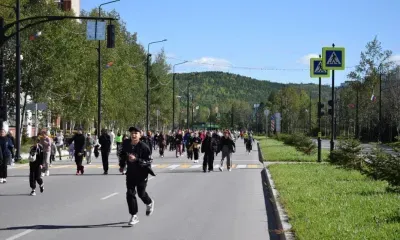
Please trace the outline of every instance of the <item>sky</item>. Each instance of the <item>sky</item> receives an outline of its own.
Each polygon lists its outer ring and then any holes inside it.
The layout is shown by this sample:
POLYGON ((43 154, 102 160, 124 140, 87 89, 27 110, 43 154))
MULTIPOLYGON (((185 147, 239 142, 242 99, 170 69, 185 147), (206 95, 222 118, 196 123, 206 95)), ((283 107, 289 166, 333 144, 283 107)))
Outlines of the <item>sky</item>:
MULTIPOLYGON (((155 54, 163 48, 166 53, 168 62, 172 65, 186 60, 190 62, 175 67, 175 72, 208 71, 212 70, 228 72, 280 83, 317 83, 318 79, 310 79, 309 66, 309 58, 318 56, 324 47, 330 47, 333 43, 338 47, 344 47, 346 51, 346 69, 342 71, 335 71, 335 86, 345 81, 348 73, 359 63, 361 51, 365 50, 366 44, 376 36, 382 44, 383 50, 393 50, 393 60, 400 64, 400 36, 398 15, 400 7, 400 0, 338 0, 334 1, 314 0, 285 0, 277 1, 255 0, 204 0, 200 1, 188 0, 144 0, 140 1, 122 0, 102 7, 105 11, 116 10, 126 24, 127 30, 138 34, 138 41, 146 46, 150 42, 167 39, 165 43, 151 44, 150 53, 155 54)), ((81 10, 89 11, 108 0, 81 0, 81 10)), ((331 79, 323 78, 323 84, 330 85, 331 79)))

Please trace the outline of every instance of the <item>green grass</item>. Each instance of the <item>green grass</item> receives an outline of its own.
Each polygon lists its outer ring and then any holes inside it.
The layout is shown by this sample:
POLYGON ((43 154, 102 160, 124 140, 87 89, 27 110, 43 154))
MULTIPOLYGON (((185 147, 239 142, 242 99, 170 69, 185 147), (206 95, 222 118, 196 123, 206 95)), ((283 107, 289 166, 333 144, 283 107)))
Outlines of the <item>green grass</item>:
MULTIPOLYGON (((283 161, 306 162, 316 162, 318 157, 317 152, 315 154, 307 155, 299 151, 297 151, 295 147, 289 146, 284 144, 284 143, 274 139, 263 137, 254 137, 260 142, 260 146, 262 153, 263 151, 263 156, 266 161, 283 161)), ((324 149, 322 151, 322 159, 323 161, 327 159, 330 152, 324 149)))
POLYGON ((355 240, 360 239, 399 239, 400 233, 400 198, 399 194, 386 192, 387 182, 370 180, 356 171, 350 171, 338 169, 331 165, 321 164, 316 165, 292 164, 269 165, 269 167, 277 189, 280 193, 281 201, 289 216, 289 222, 291 223, 297 239, 305 240, 336 239, 350 239, 355 240))
POLYGON ((29 160, 27 159, 23 159, 15 163, 18 164, 28 164, 29 162, 29 160))

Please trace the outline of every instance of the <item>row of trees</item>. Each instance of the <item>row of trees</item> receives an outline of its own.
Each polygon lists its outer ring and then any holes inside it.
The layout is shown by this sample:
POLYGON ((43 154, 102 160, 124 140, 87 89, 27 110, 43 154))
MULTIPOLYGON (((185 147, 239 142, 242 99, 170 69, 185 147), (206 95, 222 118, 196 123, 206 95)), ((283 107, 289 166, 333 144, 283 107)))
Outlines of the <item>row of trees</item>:
MULTIPOLYGON (((87 41, 86 36, 86 21, 64 20, 62 21, 45 23, 29 29, 21 33, 21 42, 23 59, 22 63, 21 88, 21 94, 24 100, 21 105, 25 106, 28 101, 47 103, 53 117, 58 116, 72 125, 80 125, 87 128, 95 122, 97 114, 97 41, 87 41)), ((145 49, 137 40, 137 34, 127 31, 125 24, 122 20, 114 23, 116 27, 116 48, 107 50, 105 41, 102 41, 102 58, 101 62, 102 76, 102 115, 104 126, 123 128, 130 124, 138 124, 145 125, 145 93, 146 53, 145 49)), ((164 99, 172 99, 171 77, 169 73, 170 67, 166 61, 165 55, 162 51, 152 58, 150 68, 151 106, 153 111, 155 106, 163 113, 160 117, 161 123, 170 124, 171 105, 163 104, 164 99)), ((15 74, 15 41, 11 40, 5 45, 6 84, 5 89, 11 117, 14 115, 16 79, 15 74)), ((62 12, 54 3, 46 1, 38 1, 34 3, 27 1, 22 1, 21 19, 34 16, 47 15, 57 15, 74 14, 62 12)), ((12 9, 1 8, 0 15, 6 17, 6 24, 15 21, 15 15, 12 9)), ((101 16, 119 18, 118 12, 102 12, 101 16)), ((92 12, 82 12, 80 16, 97 16, 97 10, 93 8, 92 12)), ((156 112, 151 111, 152 126, 155 126, 156 112)), ((7 0, 4 4, 14 5, 14 1, 7 0)), ((21 112, 25 114, 25 107, 21 112)))
MULTIPOLYGON (((367 141, 377 141, 380 135, 380 140, 385 141, 393 141, 400 133, 400 68, 396 62, 392 61, 392 51, 383 49, 381 44, 376 37, 373 40, 367 43, 365 51, 362 52, 360 62, 353 71, 348 74, 348 79, 343 86, 336 87, 335 101, 336 127, 335 135, 339 137, 355 137, 367 141), (382 100, 381 105, 379 101, 380 95, 382 100), (379 113, 381 110, 381 119, 379 119, 379 113), (380 82, 382 83, 381 89, 380 82)), ((302 132, 309 133, 316 137, 317 133, 317 112, 318 92, 314 91, 307 92, 299 88, 292 86, 287 86, 276 92, 271 93, 258 112, 260 118, 263 118, 263 113, 264 108, 268 108, 273 112, 282 112, 282 131, 288 133, 302 132)), ((330 136, 331 116, 327 114, 328 107, 327 102, 330 99, 323 96, 322 101, 325 105, 325 116, 321 119, 323 136, 330 136)), ((268 123, 264 120, 259 123, 262 124, 261 129, 265 129, 268 123)))

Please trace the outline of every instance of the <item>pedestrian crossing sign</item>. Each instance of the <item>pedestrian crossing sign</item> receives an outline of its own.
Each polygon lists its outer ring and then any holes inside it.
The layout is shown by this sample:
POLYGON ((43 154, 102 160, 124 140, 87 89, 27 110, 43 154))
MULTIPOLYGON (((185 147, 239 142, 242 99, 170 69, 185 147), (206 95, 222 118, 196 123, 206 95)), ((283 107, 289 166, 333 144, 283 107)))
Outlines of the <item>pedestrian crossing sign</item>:
POLYGON ((330 71, 328 70, 324 70, 322 66, 322 58, 311 58, 310 61, 310 77, 313 78, 329 78, 330 76, 330 71))
POLYGON ((322 64, 323 69, 328 70, 344 70, 345 68, 345 48, 331 47, 324 47, 323 49, 322 47, 322 52, 323 66, 322 64))

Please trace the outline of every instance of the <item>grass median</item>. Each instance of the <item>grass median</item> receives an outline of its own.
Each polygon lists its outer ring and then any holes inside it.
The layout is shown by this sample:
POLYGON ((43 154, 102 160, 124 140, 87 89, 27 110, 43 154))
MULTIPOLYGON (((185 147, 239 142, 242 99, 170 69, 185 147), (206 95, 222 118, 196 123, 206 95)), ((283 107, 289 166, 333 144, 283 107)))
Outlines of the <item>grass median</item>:
POLYGON ((343 170, 331 165, 278 164, 269 166, 271 174, 281 198, 281 202, 287 212, 297 239, 311 240, 330 239, 397 239, 400 235, 400 195, 395 193, 386 192, 387 183, 382 181, 374 181, 367 178, 356 171, 343 170))
MULTIPOLYGON (((290 162, 288 161, 295 162, 316 162, 318 157, 317 152, 311 155, 307 155, 299 151, 294 147, 286 145, 282 142, 274 139, 263 137, 256 137, 260 144, 261 151, 263 152, 263 156, 266 161, 285 161, 290 162)), ((330 152, 322 148, 322 161, 326 160, 330 152)))

